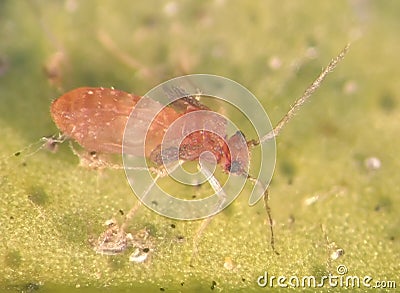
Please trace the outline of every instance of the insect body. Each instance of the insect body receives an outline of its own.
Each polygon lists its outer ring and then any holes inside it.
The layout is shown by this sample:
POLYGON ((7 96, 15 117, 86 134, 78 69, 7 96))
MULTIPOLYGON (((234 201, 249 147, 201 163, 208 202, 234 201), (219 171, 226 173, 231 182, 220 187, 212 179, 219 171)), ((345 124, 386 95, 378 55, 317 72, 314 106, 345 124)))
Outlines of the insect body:
MULTIPOLYGON (((101 153, 120 154, 122 151, 122 143, 124 130, 130 113, 141 97, 114 89, 98 87, 99 88, 81 87, 66 93, 54 101, 51 106, 51 114, 54 121, 63 134, 76 141, 87 150, 101 153)), ((153 126, 157 132, 157 130, 164 127, 165 115, 171 115, 179 116, 175 113, 167 110, 160 114, 153 126)))
MULTIPOLYGON (((257 184, 262 185, 257 178, 252 178, 247 172, 249 164, 249 148, 262 144, 275 138, 295 113, 311 96, 321 84, 324 79, 337 65, 344 57, 348 50, 349 44, 328 65, 316 79, 295 102, 292 107, 273 129, 257 140, 245 141, 243 134, 239 130, 227 140, 225 127, 227 120, 200 103, 194 98, 188 95, 175 100, 168 106, 164 107, 158 102, 147 97, 142 98, 122 91, 106 88, 80 88, 70 91, 54 101, 51 106, 51 114, 54 121, 64 135, 76 141, 85 149, 92 152, 118 154, 122 153, 135 156, 143 156, 158 166, 179 160, 190 161, 198 160, 204 152, 212 154, 216 163, 220 165, 225 172, 243 176, 257 184), (131 120, 132 116, 136 114, 133 127, 126 126, 131 120), (182 116, 191 116, 190 120, 182 120, 182 116), (128 140, 123 138, 130 131, 128 140), (168 135, 170 139, 164 140, 168 135), (172 127, 173 131, 169 132, 172 127)), ((209 170, 203 170, 210 184, 220 198, 214 214, 223 204, 227 197, 219 183, 209 170)), ((265 187, 264 192, 264 201, 270 226, 271 238, 271 245, 274 251, 274 241, 271 216, 268 204, 268 193, 265 187)), ((211 219, 209 216, 201 226, 194 239, 194 245, 211 219)), ((133 207, 126 216, 126 220, 132 217, 137 208, 133 207)), ((98 247, 97 252, 107 252, 105 247, 98 247)), ((143 193, 148 195, 153 184, 143 193)), ((126 221, 121 227, 122 232, 126 226, 126 221)), ((158 174, 155 181, 162 175, 158 174)))
MULTIPOLYGON (((225 137, 225 120, 220 116, 212 115, 207 107, 198 103, 193 97, 188 96, 172 103, 172 107, 163 107, 151 123, 149 129, 143 129, 139 126, 135 127, 135 133, 136 140, 128 143, 125 152, 134 155, 143 155, 157 165, 180 159, 188 161, 197 160, 202 153, 207 151, 212 153, 225 172, 243 173, 248 162, 247 157, 247 152, 243 147, 244 139, 242 133, 236 133, 226 142, 225 137), (205 131, 195 131, 184 137, 179 146, 171 145, 162 153, 161 144, 165 133, 172 123, 183 115, 197 111, 202 111, 201 115, 197 115, 189 122, 195 126, 207 125, 217 132, 205 131), (146 137, 144 153, 139 153, 146 137)), ((110 88, 95 87, 81 87, 66 93, 54 101, 51 106, 51 114, 54 121, 63 134, 79 143, 82 147, 91 152, 114 154, 121 154, 124 131, 129 116, 141 97, 110 88)), ((144 97, 145 101, 140 105, 146 105, 140 108, 138 120, 142 121, 151 119, 150 111, 161 106, 158 102, 144 97)), ((188 128, 187 121, 176 125, 178 133, 188 128)))

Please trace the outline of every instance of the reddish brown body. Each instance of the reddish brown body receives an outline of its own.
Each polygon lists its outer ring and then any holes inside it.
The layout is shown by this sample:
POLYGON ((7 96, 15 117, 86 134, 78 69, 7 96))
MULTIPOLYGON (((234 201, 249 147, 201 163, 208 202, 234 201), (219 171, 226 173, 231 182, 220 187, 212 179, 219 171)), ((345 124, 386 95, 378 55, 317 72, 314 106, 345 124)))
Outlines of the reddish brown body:
MULTIPOLYGON (((116 153, 121 154, 124 132, 129 116, 141 97, 117 90, 108 88, 101 88, 81 87, 66 93, 54 101, 51 106, 51 114, 54 121, 62 133, 78 142, 85 150, 103 153, 116 153)), ((206 131, 196 131, 185 137, 179 146, 173 146, 177 149, 171 152, 178 152, 179 159, 191 161, 198 159, 201 153, 209 150, 226 172, 243 173, 248 163, 248 151, 238 143, 244 139, 240 132, 232 136, 227 144, 222 136, 206 131), (231 154, 234 158, 232 162, 231 154)), ((146 139, 145 150, 145 156, 158 165, 162 165, 161 146, 162 140, 166 131, 173 122, 184 114, 195 111, 209 109, 195 101, 191 102, 190 97, 172 102, 171 107, 164 107, 157 115, 151 123, 146 139)), ((143 117, 150 119, 152 117, 146 117, 146 109, 141 109, 143 117)), ((217 127, 224 123, 216 120, 217 127)), ((169 160, 165 155, 168 149, 164 154, 164 162, 169 160)), ((144 137, 138 137, 138 141, 145 139, 144 137)))
POLYGON ((130 113, 140 98, 139 96, 135 96, 124 92, 111 89, 99 88, 88 88, 78 88, 66 93, 54 101, 51 106, 51 114, 54 121, 62 133, 75 140, 83 147, 89 151, 94 151, 104 153, 121 153, 122 149, 122 142, 124 129, 130 113))

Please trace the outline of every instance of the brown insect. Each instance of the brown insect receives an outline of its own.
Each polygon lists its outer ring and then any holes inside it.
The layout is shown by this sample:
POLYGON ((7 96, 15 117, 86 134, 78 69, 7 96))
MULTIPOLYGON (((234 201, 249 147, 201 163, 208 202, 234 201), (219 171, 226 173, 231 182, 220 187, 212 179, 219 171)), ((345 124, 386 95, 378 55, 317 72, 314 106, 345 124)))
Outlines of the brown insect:
MULTIPOLYGON (((247 172, 249 161, 248 149, 243 147, 243 142, 250 148, 276 137, 298 109, 303 105, 320 85, 329 72, 344 58, 349 46, 346 46, 340 53, 322 72, 275 127, 266 135, 258 140, 251 140, 246 142, 241 132, 236 133, 226 141, 219 135, 210 131, 196 131, 186 136, 181 142, 179 146, 172 146, 161 152, 162 139, 167 129, 180 117, 188 113, 209 109, 190 96, 185 96, 162 109, 151 122, 150 127, 146 133, 138 132, 138 141, 127 142, 124 146, 124 152, 133 155, 143 155, 156 165, 160 166, 171 161, 178 160, 191 161, 198 160, 200 155, 206 151, 212 153, 224 171, 238 175, 246 176, 249 180, 256 181, 247 172), (137 147, 145 141, 144 153, 137 147)), ((64 136, 74 140, 90 153, 121 154, 122 150, 124 130, 130 114, 137 104, 141 97, 110 88, 96 88, 84 87, 75 89, 63 95, 54 101, 51 106, 51 114, 54 121, 64 136)), ((139 113, 143 119, 149 119, 148 115, 153 106, 158 106, 157 102, 145 97, 147 107, 141 107, 139 113)), ((264 201, 269 219, 271 235, 271 245, 274 251, 274 241, 271 216, 268 204, 268 194, 266 189, 264 196, 264 201)), ((224 120, 215 118, 212 125, 217 132, 224 127, 224 120)), ((203 222, 194 240, 194 245, 206 226, 210 222, 211 217, 203 222)), ((127 215, 127 220, 133 215, 138 207, 134 207, 127 215)), ((104 251, 100 246, 99 252, 112 252, 112 250, 104 251)))
MULTIPOLYGON (((51 106, 51 115, 58 128, 65 136, 74 140, 90 153, 121 154, 125 127, 130 114, 135 106, 142 97, 111 88, 93 87, 81 87, 66 93, 54 101, 51 106)), ((203 152, 208 151, 212 153, 225 171, 240 174, 244 172, 244 167, 247 163, 248 152, 239 147, 238 143, 244 136, 239 132, 231 137, 227 144, 224 139, 215 133, 208 131, 197 131, 186 136, 177 149, 171 147, 170 156, 162 158, 161 147, 163 136, 172 123, 185 114, 196 111, 209 109, 190 96, 188 96, 172 103, 170 107, 165 107, 156 115, 147 132, 144 156, 157 165, 160 165, 176 157, 182 160, 190 161, 197 160, 203 152), (232 154, 236 157, 232 162, 232 154)), ((149 119, 150 110, 155 106, 160 106, 158 102, 145 98, 149 108, 141 108, 140 114, 145 119, 149 119)), ((125 149, 125 153, 141 155, 135 147, 141 144, 143 139, 139 138, 125 149)), ((224 121, 217 117, 213 117, 212 122, 216 128, 222 129, 225 125, 224 121)), ((204 124, 204 120, 209 119, 207 116, 203 118, 199 116, 202 121, 195 121, 194 124, 204 124)))

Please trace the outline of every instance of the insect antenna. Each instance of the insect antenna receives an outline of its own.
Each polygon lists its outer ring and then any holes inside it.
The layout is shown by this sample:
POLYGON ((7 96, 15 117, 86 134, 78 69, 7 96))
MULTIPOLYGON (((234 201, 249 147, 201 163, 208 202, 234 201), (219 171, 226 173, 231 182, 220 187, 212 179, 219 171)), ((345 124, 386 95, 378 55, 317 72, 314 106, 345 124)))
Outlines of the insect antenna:
POLYGON ((309 99, 315 91, 319 88, 326 77, 329 73, 333 71, 338 64, 343 60, 350 47, 350 44, 347 44, 337 56, 325 67, 321 73, 296 101, 289 111, 285 115, 271 131, 257 141, 257 140, 251 141, 250 146, 254 146, 272 139, 279 135, 279 134, 286 124, 294 117, 296 113, 309 99))
POLYGON ((17 157, 21 155, 24 155, 24 157, 29 157, 35 154, 41 150, 46 149, 52 152, 56 152, 57 150, 58 145, 62 143, 67 139, 64 135, 60 134, 56 135, 48 136, 45 136, 23 148, 18 151, 14 152, 12 155, 8 156, 8 158, 13 157, 17 157))
MULTIPOLYGON (((247 141, 247 146, 251 148, 258 145, 275 138, 277 136, 278 136, 286 124, 294 117, 296 113, 309 99, 315 91, 319 88, 326 77, 329 73, 333 71, 336 67, 344 58, 349 49, 350 45, 351 44, 347 44, 337 56, 326 66, 318 77, 314 81, 295 102, 291 108, 272 130, 258 140, 251 140, 247 141)), ((268 188, 265 188, 260 181, 247 174, 247 178, 255 184, 261 186, 265 190, 263 198, 265 207, 267 214, 270 228, 271 238, 271 246, 274 252, 279 255, 275 248, 273 226, 273 222, 271 213, 271 209, 269 205, 269 201, 268 188)))

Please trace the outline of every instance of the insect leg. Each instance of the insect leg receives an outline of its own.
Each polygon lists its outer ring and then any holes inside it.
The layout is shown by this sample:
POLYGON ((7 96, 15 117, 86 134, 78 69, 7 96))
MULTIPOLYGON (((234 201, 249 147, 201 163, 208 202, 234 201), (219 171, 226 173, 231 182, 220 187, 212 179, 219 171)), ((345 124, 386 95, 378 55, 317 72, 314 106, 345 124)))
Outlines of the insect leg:
POLYGON ((254 178, 249 175, 248 174, 248 179, 254 183, 255 185, 259 185, 264 190, 264 194, 263 198, 265 210, 266 210, 269 224, 271 237, 270 242, 271 247, 274 252, 278 255, 280 254, 275 250, 275 244, 273 226, 273 221, 272 216, 271 209, 269 205, 269 195, 268 188, 265 188, 261 182, 255 178, 254 178))
POLYGON ((272 218, 271 209, 269 205, 269 195, 268 188, 267 188, 264 193, 264 197, 263 198, 264 202, 264 206, 266 210, 268 218, 270 228, 271 238, 270 243, 273 251, 278 255, 280 254, 275 250, 274 235, 273 226, 273 222, 272 218))
MULTIPOLYGON (((163 166, 160 168, 151 168, 150 170, 157 175, 154 177, 152 182, 147 188, 144 192, 141 198, 136 205, 133 206, 126 215, 124 222, 121 226, 121 230, 124 230, 127 226, 129 221, 133 218, 136 213, 138 209, 142 204, 142 202, 147 196, 156 183, 157 183, 158 179, 168 175, 167 171, 166 173, 163 166)), ((177 161, 174 167, 170 168, 170 172, 172 172, 180 165, 177 161)), ((125 167, 129 170, 133 170, 134 169, 139 170, 143 170, 143 168, 141 167, 135 168, 129 167, 125 167)))
MULTIPOLYGON (((97 253, 109 255, 113 255, 121 253, 128 248, 128 235, 125 230, 128 225, 130 219, 132 219, 141 205, 142 205, 142 201, 140 199, 129 211, 126 215, 123 223, 119 226, 113 221, 109 224, 107 229, 99 236, 95 250, 97 253)), ((149 194, 151 190, 154 186, 159 178, 162 177, 163 173, 158 171, 151 184, 146 189, 142 198, 143 199, 149 194)))
POLYGON ((206 178, 209 178, 208 181, 214 191, 217 195, 219 199, 219 200, 216 205, 215 209, 215 213, 214 213, 202 221, 202 222, 193 240, 193 248, 192 257, 191 264, 193 260, 195 255, 197 255, 198 249, 197 245, 201 236, 206 228, 210 223, 214 217, 216 213, 222 209, 222 207, 226 201, 227 197, 226 193, 225 192, 216 178, 205 165, 202 164, 200 170, 206 178))
POLYGON ((93 151, 79 150, 75 148, 72 141, 69 141, 69 146, 74 155, 76 155, 79 159, 79 166, 94 169, 115 169, 119 170, 120 169, 125 169, 121 165, 113 163, 112 158, 110 154, 100 153, 93 151))
POLYGON ((159 178, 163 176, 163 173, 161 172, 157 172, 157 173, 151 184, 148 186, 143 195, 141 200, 138 201, 129 211, 126 215, 125 219, 123 223, 120 228, 121 230, 125 230, 126 226, 127 228, 128 223, 134 216, 139 208, 142 204, 142 200, 144 200, 146 196, 150 193, 151 190, 154 186, 159 178))

